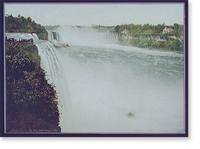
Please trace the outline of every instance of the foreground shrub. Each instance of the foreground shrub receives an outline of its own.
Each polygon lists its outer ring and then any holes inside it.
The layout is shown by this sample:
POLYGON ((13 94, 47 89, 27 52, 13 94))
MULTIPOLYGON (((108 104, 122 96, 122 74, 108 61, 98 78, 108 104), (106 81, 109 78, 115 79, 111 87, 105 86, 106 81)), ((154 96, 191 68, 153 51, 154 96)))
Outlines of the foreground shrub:
MULTIPOLYGON (((52 85, 48 84, 46 79, 44 70, 40 67, 26 54, 27 46, 24 49, 24 45, 15 41, 13 42, 6 42, 6 103, 7 131, 11 131, 13 129, 27 129, 25 130, 32 129, 46 129, 60 131, 59 122, 59 116, 57 96, 55 91, 52 85)), ((34 50, 33 46, 32 49, 30 50, 34 50)))

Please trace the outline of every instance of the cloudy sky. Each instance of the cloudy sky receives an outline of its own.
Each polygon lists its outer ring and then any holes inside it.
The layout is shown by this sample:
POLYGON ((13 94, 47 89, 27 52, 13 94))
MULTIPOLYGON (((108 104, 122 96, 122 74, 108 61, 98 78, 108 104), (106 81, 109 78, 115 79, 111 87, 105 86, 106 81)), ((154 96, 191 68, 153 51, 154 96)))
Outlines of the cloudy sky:
POLYGON ((84 25, 89 26, 93 24, 100 25, 98 24, 105 25, 116 25, 133 23, 134 24, 147 24, 145 23, 154 24, 160 24, 164 23, 167 25, 171 25, 175 23, 184 24, 184 5, 181 3, 147 3, 120 3, 122 4, 116 3, 100 3, 96 4, 92 3, 47 3, 34 4, 32 3, 5 3, 5 14, 12 14, 13 16, 17 16, 20 14, 25 17, 31 17, 35 21, 43 25, 84 25))

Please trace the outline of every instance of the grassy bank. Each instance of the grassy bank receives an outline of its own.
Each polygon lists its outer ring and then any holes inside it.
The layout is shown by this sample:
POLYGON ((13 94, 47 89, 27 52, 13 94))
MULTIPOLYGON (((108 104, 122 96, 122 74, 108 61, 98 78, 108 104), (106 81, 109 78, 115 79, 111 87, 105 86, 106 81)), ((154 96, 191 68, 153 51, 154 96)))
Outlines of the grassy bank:
POLYGON ((184 49, 184 26, 180 24, 175 23, 172 25, 168 26, 163 23, 163 24, 154 25, 146 24, 143 25, 139 24, 132 24, 118 25, 113 29, 115 29, 114 33, 119 35, 119 44, 131 45, 134 46, 143 48, 156 49, 168 50, 183 53, 184 49))
POLYGON ((175 39, 161 41, 152 39, 153 40, 143 39, 132 39, 129 41, 129 45, 130 44, 134 46, 145 48, 158 49, 168 50, 172 51, 183 52, 183 42, 179 41, 181 40, 175 39))
POLYGON ((183 53, 184 47, 184 42, 179 40, 180 39, 163 39, 159 40, 154 38, 148 38, 144 37, 138 38, 129 38, 126 36, 121 35, 121 37, 119 39, 119 44, 127 45, 143 48, 155 49, 159 49, 173 51, 181 53, 183 53))

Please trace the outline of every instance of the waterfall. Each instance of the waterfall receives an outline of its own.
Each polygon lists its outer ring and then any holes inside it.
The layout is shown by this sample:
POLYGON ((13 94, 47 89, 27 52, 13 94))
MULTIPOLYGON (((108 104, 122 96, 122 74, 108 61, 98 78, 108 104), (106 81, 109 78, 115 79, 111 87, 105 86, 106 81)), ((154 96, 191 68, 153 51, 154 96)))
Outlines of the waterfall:
POLYGON ((118 42, 119 34, 116 34, 115 39, 115 43, 117 43, 118 42))
POLYGON ((49 83, 55 83, 58 78, 63 78, 63 76, 61 68, 59 65, 59 58, 58 53, 53 44, 48 41, 43 40, 39 40, 38 36, 34 33, 33 34, 27 33, 6 33, 6 36, 9 40, 9 38, 13 38, 18 41, 23 40, 28 40, 32 39, 34 43, 38 48, 39 55, 41 56, 41 67, 47 72, 48 80, 49 78, 49 83))
POLYGON ((53 44, 47 41, 39 41, 35 44, 38 48, 39 54, 41 57, 41 67, 46 71, 48 82, 55 85, 55 89, 57 92, 59 104, 60 120, 60 122, 61 132, 63 127, 64 126, 63 121, 64 116, 69 109, 70 101, 69 102, 70 97, 68 88, 67 84, 67 80, 65 79, 63 70, 62 65, 61 65, 59 60, 60 60, 58 52, 53 45, 53 44), (62 111, 64 110, 65 112, 62 111))
POLYGON ((63 43, 63 41, 59 33, 55 31, 47 30, 48 34, 48 40, 52 43, 57 46, 61 46, 63 43))
POLYGON ((111 32, 107 31, 103 31, 101 32, 91 27, 82 27, 68 26, 64 26, 56 29, 56 33, 57 31, 62 38, 62 39, 65 44, 74 45, 88 46, 93 45, 111 44, 113 44, 115 41, 115 34, 111 32))
POLYGON ((36 46, 38 47, 39 54, 41 57, 41 67, 43 67, 47 73, 48 78, 50 82, 51 83, 56 82, 57 79, 61 77, 62 78, 63 76, 62 71, 60 69, 58 57, 58 54, 52 43, 51 43, 47 41, 40 41, 42 42, 38 41, 40 42, 36 42, 36 46))
POLYGON ((67 108, 68 109, 67 105, 69 106, 70 101, 68 100, 70 99, 66 78, 65 80, 63 69, 61 64, 60 63, 59 59, 59 54, 57 50, 51 42, 43 40, 39 40, 38 36, 36 34, 22 33, 6 33, 6 36, 9 40, 9 38, 13 38, 18 41, 23 40, 28 40, 32 39, 35 45, 37 46, 39 55, 41 58, 41 66, 46 72, 46 79, 47 79, 49 84, 51 84, 55 85, 55 89, 57 93, 58 97, 58 106, 60 114, 60 125, 62 131, 63 122, 62 118, 63 118, 64 113, 62 112, 64 108, 66 112, 67 108))

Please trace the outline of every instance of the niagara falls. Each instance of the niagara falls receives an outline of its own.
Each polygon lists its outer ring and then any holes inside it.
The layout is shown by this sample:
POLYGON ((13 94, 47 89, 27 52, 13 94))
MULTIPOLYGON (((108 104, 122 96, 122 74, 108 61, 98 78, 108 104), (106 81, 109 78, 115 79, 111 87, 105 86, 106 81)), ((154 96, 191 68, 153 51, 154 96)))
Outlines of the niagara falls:
MULTIPOLYGON (((98 33, 93 30, 65 27, 61 27, 56 30, 61 42, 68 43, 71 47, 61 47, 56 49, 52 46, 47 45, 47 43, 40 43, 47 46, 42 48, 38 42, 39 52, 42 60, 42 65, 47 72, 47 76, 56 86, 60 103, 61 116, 60 121, 61 129, 63 133, 126 133, 130 132, 135 133, 141 133, 145 131, 160 133, 167 131, 174 133, 183 131, 184 127, 183 123, 184 119, 183 80, 183 67, 184 63, 183 54, 166 51, 152 50, 114 44, 116 37, 111 35, 107 39, 102 37, 102 33, 98 33)), ((58 40, 51 37, 50 41, 53 41, 58 40)))
MULTIPOLYGON (((66 13, 61 14, 68 16, 68 19, 64 18, 59 23, 59 17, 53 15, 47 19, 43 26, 38 24, 29 17, 6 15, 5 36, 5 42, 7 86, 7 98, 6 102, 7 110, 7 131, 12 133, 13 129, 19 131, 22 127, 26 134, 28 132, 72 134, 186 134, 186 126, 185 71, 185 44, 184 23, 180 21, 169 22, 159 21, 152 22, 144 19, 142 23, 136 21, 126 22, 126 14, 124 9, 123 15, 119 19, 111 17, 114 11, 114 7, 112 8, 113 12, 107 16, 104 14, 103 20, 100 13, 95 11, 93 7, 87 6, 88 10, 96 12, 96 15, 90 14, 88 22, 80 17, 86 15, 79 9, 79 18, 69 19, 70 15, 66 13), (19 115, 15 118, 15 111, 19 115), (56 21, 49 22, 51 19, 56 21), (98 21, 98 16, 100 19, 100 23, 98 21), (108 21, 107 25, 104 21, 108 21), (105 25, 99 25, 101 23, 105 25)), ((54 8, 54 5, 50 5, 44 9, 54 8)), ((43 20, 32 17, 39 22, 43 20)), ((12 8, 9 4, 6 9, 12 8)), ((124 8, 118 5, 115 8, 124 8)), ((77 8, 75 5, 71 8, 77 8)), ((82 5, 80 8, 85 9, 82 5)))

